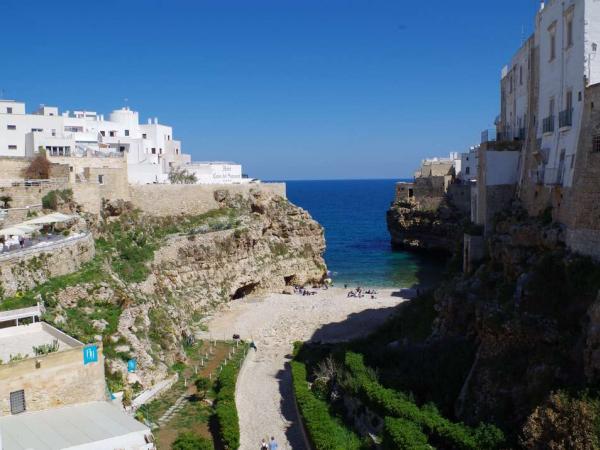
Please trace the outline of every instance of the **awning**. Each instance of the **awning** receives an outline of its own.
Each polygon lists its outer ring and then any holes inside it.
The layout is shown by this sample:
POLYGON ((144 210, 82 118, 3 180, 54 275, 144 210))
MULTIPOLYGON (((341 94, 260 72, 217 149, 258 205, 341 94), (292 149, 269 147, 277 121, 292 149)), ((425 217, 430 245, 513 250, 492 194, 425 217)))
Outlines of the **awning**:
POLYGON ((23 222, 23 224, 28 225, 40 225, 56 223, 61 222, 66 222, 72 220, 76 218, 76 216, 72 216, 63 214, 58 212, 39 217, 23 222))
POLYGON ((39 227, 31 225, 18 224, 20 225, 14 225, 6 228, 0 229, 0 234, 5 236, 12 235, 21 236, 35 232, 39 230, 39 227))

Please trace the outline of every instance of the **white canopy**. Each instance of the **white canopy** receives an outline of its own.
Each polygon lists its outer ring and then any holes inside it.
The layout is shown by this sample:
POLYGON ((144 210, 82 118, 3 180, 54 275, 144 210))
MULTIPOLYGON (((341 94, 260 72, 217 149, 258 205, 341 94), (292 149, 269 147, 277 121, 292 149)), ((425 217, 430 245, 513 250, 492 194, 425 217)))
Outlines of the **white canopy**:
POLYGON ((5 236, 12 235, 22 236, 36 231, 40 228, 30 225, 20 224, 18 225, 14 225, 6 228, 0 229, 0 234, 5 236))
POLYGON ((76 218, 76 216, 70 216, 58 212, 46 215, 29 220, 22 224, 29 225, 39 225, 50 224, 60 222, 66 222, 72 220, 76 218))

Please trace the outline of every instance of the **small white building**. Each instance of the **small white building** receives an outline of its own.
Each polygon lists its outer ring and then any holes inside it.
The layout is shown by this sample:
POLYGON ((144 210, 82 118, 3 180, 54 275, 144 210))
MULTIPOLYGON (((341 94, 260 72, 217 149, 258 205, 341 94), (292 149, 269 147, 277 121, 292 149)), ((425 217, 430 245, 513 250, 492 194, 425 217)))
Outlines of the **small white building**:
POLYGON ((196 176, 198 184, 240 184, 252 181, 251 180, 243 176, 241 165, 233 162, 193 162, 182 167, 196 176))

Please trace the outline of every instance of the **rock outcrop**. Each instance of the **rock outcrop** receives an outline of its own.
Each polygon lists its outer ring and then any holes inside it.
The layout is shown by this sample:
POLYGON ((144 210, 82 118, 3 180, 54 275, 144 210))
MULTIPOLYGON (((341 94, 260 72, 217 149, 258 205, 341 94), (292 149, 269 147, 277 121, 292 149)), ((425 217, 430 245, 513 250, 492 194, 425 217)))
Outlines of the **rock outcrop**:
POLYGON ((99 254, 85 272, 72 274, 56 292, 43 288, 37 296, 47 304, 47 320, 83 341, 102 341, 108 362, 108 378, 118 380, 127 375, 126 360, 136 357, 138 369, 135 375, 129 375, 129 382, 148 386, 168 376, 170 366, 186 359, 185 346, 194 342, 196 333, 202 328, 202 319, 228 301, 256 294, 284 291, 288 286, 319 284, 326 278, 326 266, 322 256, 325 248, 323 229, 309 214, 278 195, 257 191, 247 196, 233 195, 225 191, 217 191, 214 198, 222 208, 204 216, 183 216, 163 218, 144 216, 126 207, 113 207, 104 219, 90 218, 91 229, 96 232, 99 254), (142 253, 152 251, 149 259, 142 263, 142 253))

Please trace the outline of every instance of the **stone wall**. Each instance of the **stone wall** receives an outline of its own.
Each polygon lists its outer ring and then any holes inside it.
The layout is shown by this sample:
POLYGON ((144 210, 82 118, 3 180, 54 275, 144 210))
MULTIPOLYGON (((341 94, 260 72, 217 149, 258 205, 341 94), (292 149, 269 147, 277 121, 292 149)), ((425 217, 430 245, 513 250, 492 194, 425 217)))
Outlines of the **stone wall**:
POLYGON ((27 158, 7 157, 0 157, 0 180, 10 180, 10 181, 22 179, 22 174, 23 170, 27 168, 30 164, 31 160, 27 158))
POLYGON ((84 263, 89 261, 95 256, 95 249, 93 237, 88 233, 78 237, 74 236, 67 240, 38 250, 30 249, 8 255, 0 256, 0 297, 15 295, 17 291, 26 291, 46 281, 50 278, 67 274, 77 271, 84 263))
POLYGON ((215 191, 225 190, 233 195, 240 194, 246 197, 252 192, 259 192, 272 193, 286 198, 286 188, 285 183, 261 183, 259 184, 227 185, 167 185, 163 184, 135 185, 130 185, 131 200, 134 206, 147 213, 160 216, 187 214, 201 214, 220 206, 215 197, 215 191))
POLYGON ((11 208, 25 208, 34 205, 40 205, 42 202, 42 197, 46 195, 49 191, 56 190, 61 190, 69 188, 68 182, 58 179, 54 180, 42 180, 39 184, 34 182, 30 183, 21 183, 15 186, 0 186, 0 196, 8 195, 13 199, 10 203, 11 208))
POLYGON ((105 390, 104 365, 101 346, 99 344, 98 353, 98 362, 83 365, 83 347, 80 347, 43 356, 0 365, 0 415, 10 415, 10 393, 19 390, 24 390, 27 411, 37 411, 81 403, 106 400, 105 390))
POLYGON ((470 216, 471 208, 471 184, 450 184, 446 193, 449 203, 451 204, 467 217, 470 216))

